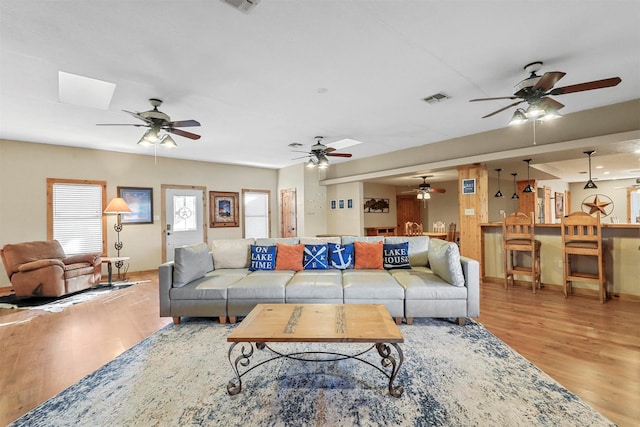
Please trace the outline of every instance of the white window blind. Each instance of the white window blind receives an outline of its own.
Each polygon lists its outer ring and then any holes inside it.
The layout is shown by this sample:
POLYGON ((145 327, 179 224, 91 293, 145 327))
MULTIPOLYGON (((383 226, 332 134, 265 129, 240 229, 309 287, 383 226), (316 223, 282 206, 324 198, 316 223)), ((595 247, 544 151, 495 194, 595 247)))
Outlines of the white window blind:
POLYGON ((102 186, 89 184, 53 183, 53 238, 59 241, 67 255, 83 253, 101 253, 103 249, 102 220, 102 186))
POLYGON ((265 238, 269 237, 269 194, 264 192, 243 192, 243 203, 244 207, 243 211, 244 219, 244 228, 245 238, 265 238))

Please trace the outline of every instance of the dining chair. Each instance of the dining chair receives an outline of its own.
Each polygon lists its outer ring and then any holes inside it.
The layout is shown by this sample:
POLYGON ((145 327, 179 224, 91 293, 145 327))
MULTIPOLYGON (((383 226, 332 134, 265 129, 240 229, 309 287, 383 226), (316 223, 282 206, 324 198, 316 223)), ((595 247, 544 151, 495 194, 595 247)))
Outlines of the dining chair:
POLYGON ((504 272, 505 276, 504 287, 507 290, 510 279, 513 286, 515 284, 515 275, 527 275, 531 277, 532 289, 533 293, 536 293, 536 289, 541 289, 540 251, 541 242, 535 239, 535 224, 533 211, 530 217, 521 212, 516 212, 504 217, 502 222, 503 238, 503 252, 504 272), (529 254, 531 261, 529 266, 524 265, 520 260, 526 252, 529 254))

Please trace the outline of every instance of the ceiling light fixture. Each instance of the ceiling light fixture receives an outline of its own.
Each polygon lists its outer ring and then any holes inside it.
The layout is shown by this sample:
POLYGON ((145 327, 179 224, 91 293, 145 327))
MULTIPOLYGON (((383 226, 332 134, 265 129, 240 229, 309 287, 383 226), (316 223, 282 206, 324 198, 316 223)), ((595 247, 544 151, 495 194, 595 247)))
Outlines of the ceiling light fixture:
POLYGON ((514 192, 511 198, 514 199, 519 199, 519 197, 517 193, 517 187, 516 178, 518 174, 519 173, 512 173, 514 186, 514 192))
POLYGON ((494 196, 495 197, 500 198, 504 197, 503 193, 501 192, 500 175, 501 171, 503 170, 502 168, 495 169, 496 172, 497 170, 498 176, 498 190, 494 196))
POLYGON ((545 121, 550 121, 562 117, 556 108, 549 106, 541 107, 537 104, 531 104, 526 110, 519 108, 514 112, 511 119, 508 124, 510 126, 523 124, 531 120, 535 123, 536 120, 545 121))
POLYGON ((318 162, 317 164, 318 168, 323 169, 324 169, 328 168, 329 164, 328 158, 326 157, 324 153, 320 153, 319 155, 318 153, 318 162))
POLYGON ((585 183, 584 189, 596 189, 598 188, 596 184, 592 181, 591 168, 591 156, 597 151, 593 150, 589 150, 591 151, 586 151, 583 153, 588 155, 589 173, 589 179, 586 184, 585 183))
POLYGON ((530 162, 533 160, 531 159, 525 159, 527 160, 522 160, 527 163, 527 179, 528 185, 524 188, 523 193, 532 193, 534 192, 534 188, 532 187, 529 174, 530 168, 530 162))

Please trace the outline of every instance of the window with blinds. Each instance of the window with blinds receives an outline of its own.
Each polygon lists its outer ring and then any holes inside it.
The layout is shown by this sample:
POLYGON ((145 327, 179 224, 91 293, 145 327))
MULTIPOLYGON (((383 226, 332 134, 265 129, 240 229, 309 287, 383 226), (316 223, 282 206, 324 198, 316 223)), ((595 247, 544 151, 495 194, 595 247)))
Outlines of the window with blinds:
POLYGON ((104 237, 103 204, 106 184, 99 182, 94 183, 76 182, 65 182, 61 180, 48 180, 49 189, 48 194, 50 199, 48 205, 50 210, 48 214, 49 222, 48 233, 51 238, 59 241, 67 255, 83 253, 105 253, 104 237))
POLYGON ((270 223, 269 196, 269 191, 243 190, 243 212, 244 238, 265 238, 269 237, 270 223))

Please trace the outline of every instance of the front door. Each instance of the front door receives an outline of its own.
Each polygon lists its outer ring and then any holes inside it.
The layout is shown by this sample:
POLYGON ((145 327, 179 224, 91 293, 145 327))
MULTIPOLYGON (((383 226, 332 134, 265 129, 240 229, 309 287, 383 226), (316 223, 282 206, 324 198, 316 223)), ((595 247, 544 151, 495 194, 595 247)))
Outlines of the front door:
POLYGON ((175 248, 183 246, 207 241, 207 223, 205 217, 206 195, 206 188, 191 186, 178 186, 162 185, 163 206, 162 219, 164 225, 163 236, 163 262, 173 261, 175 248))

